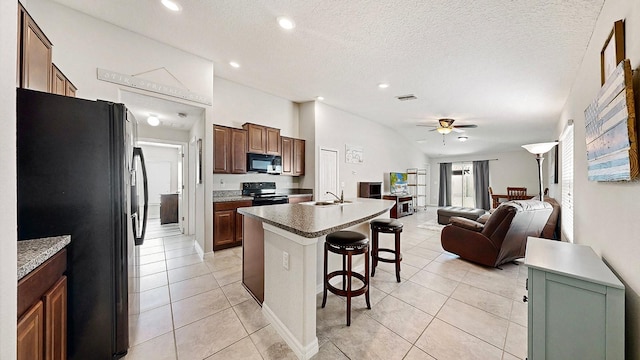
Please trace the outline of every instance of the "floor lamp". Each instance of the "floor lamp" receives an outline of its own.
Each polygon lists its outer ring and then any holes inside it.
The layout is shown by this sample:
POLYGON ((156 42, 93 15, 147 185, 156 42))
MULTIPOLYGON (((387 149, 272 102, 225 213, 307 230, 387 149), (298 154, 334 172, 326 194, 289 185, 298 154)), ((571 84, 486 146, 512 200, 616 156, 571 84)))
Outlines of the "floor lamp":
POLYGON ((539 143, 523 145, 521 146, 532 154, 536 155, 536 159, 538 164, 539 176, 539 200, 543 202, 544 197, 543 186, 543 177, 542 164, 544 159, 543 155, 552 149, 559 142, 549 142, 545 143, 539 143))

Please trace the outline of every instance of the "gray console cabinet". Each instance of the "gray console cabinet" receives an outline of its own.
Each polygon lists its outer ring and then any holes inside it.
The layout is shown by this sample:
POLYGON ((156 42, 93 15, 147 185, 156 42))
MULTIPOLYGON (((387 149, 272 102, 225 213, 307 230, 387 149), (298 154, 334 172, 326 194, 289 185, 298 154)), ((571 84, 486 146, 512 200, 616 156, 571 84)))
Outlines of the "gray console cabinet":
POLYGON ((593 250, 588 246, 537 238, 528 237, 525 264, 528 268, 528 360, 602 359, 624 359, 624 286, 593 250))

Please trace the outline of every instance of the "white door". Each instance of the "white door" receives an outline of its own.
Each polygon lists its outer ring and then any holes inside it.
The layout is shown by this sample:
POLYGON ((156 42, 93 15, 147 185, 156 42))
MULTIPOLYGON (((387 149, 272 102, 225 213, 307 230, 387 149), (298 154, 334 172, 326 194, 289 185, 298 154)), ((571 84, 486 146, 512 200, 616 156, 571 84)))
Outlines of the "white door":
POLYGON ((339 188, 339 177, 338 168, 339 164, 338 161, 339 155, 338 150, 324 148, 320 148, 318 183, 318 191, 317 200, 334 200, 336 198, 326 192, 331 192, 340 197, 339 188))

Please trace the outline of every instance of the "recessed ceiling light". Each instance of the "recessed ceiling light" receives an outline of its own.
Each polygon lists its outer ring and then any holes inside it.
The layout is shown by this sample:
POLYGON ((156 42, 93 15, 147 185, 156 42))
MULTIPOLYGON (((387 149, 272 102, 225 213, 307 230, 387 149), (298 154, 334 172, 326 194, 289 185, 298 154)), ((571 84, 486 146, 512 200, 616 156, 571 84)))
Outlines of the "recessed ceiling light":
POLYGON ((466 136, 459 136, 458 139, 459 141, 464 142, 468 140, 468 137, 466 136))
POLYGON ((159 119, 155 116, 149 116, 147 119, 147 123, 152 126, 158 126, 160 123, 159 119))
POLYGON ((239 68, 240 66, 241 65, 234 61, 231 61, 230 63, 229 61, 229 65, 233 67, 234 68, 239 68))
POLYGON ((387 83, 382 83, 378 84, 378 87, 382 89, 385 89, 389 87, 389 84, 387 83))
POLYGON ((294 21, 287 17, 283 16, 279 16, 278 18, 277 16, 277 21, 280 27, 284 28, 282 29, 290 30, 294 28, 296 26, 294 21))
POLYGON ((175 2, 171 0, 161 0, 161 3, 167 8, 172 11, 177 12, 182 10, 182 6, 176 2, 175 2))
POLYGON ((316 99, 319 101, 323 101, 324 99, 325 98, 321 96, 317 96, 316 99))

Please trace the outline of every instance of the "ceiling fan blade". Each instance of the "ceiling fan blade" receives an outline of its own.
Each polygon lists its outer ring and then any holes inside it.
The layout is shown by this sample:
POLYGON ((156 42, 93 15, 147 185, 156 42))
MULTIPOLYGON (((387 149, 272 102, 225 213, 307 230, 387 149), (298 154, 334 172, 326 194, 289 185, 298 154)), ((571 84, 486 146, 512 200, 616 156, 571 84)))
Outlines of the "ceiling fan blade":
POLYGON ((459 127, 454 127, 453 126, 452 131, 459 133, 463 133, 465 131, 457 128, 459 127))
POLYGON ((477 128, 478 126, 474 124, 469 124, 467 125, 461 125, 455 126, 458 128, 477 128))
POLYGON ((427 130, 430 132, 436 131, 438 128, 433 128, 435 129, 427 130))

